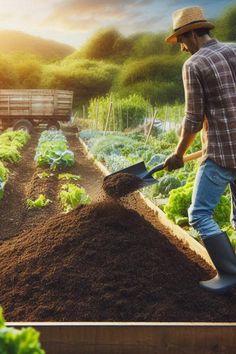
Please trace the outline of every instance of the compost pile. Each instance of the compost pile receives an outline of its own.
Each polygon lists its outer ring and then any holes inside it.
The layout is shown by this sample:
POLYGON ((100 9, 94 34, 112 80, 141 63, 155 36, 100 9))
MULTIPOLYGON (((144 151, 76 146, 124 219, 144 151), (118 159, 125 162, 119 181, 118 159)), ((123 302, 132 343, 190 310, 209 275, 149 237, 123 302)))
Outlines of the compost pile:
MULTIPOLYGON (((208 267, 194 260, 190 261, 186 255, 180 252, 156 229, 138 213, 112 201, 105 201, 78 208, 70 213, 55 216, 39 227, 4 242, 0 247, 0 304, 4 307, 5 317, 10 321, 205 321, 236 321, 236 308, 233 295, 217 297, 207 293, 198 287, 198 281, 213 276, 208 267)), ((186 248, 186 254, 190 251, 186 248)))
POLYGON ((108 176, 108 178, 105 178, 102 187, 106 194, 107 195, 115 199, 117 199, 133 192, 140 188, 142 185, 142 179, 141 179, 135 175, 134 175, 127 173, 116 173, 116 174, 108 176))

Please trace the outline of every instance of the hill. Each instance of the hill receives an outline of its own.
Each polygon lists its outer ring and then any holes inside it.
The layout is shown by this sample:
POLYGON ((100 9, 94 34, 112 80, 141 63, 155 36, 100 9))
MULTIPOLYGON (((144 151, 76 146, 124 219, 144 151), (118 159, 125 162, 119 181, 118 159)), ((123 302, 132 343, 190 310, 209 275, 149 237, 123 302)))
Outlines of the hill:
POLYGON ((75 51, 75 48, 66 44, 51 40, 48 40, 22 32, 18 31, 10 30, 0 30, 0 52, 5 54, 20 52, 25 52, 39 56, 46 59, 61 59, 75 51))

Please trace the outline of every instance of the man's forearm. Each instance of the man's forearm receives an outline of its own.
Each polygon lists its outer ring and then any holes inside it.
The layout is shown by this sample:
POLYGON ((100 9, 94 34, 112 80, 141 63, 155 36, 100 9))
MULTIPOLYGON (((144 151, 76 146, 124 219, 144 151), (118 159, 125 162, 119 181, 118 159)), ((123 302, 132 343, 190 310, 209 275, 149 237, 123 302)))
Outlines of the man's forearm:
POLYGON ((196 134, 197 133, 187 133, 182 131, 181 136, 176 149, 175 152, 177 156, 182 157, 185 153, 189 146, 191 145, 195 138, 196 134))

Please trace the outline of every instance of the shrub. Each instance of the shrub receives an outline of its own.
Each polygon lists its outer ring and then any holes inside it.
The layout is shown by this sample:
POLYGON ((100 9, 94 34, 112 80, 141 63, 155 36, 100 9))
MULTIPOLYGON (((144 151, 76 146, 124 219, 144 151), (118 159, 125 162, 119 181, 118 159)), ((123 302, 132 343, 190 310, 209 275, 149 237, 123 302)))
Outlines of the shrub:
POLYGON ((153 81, 166 82, 172 81, 177 82, 181 82, 182 78, 181 74, 182 70, 183 61, 182 57, 171 56, 165 55, 159 56, 152 56, 139 60, 130 62, 124 66, 122 71, 121 71, 118 79, 122 85, 130 85, 141 81, 145 81, 149 80, 153 81))
POLYGON ((3 89, 16 88, 18 83, 17 74, 15 69, 14 64, 11 59, 10 56, 4 55, 0 55, 0 85, 1 89, 3 89))
POLYGON ((150 108, 150 104, 142 97, 138 95, 133 94, 125 98, 120 98, 114 95, 109 97, 109 96, 104 97, 97 99, 91 100, 89 105, 88 112, 89 118, 94 119, 97 115, 97 124, 99 129, 103 130, 107 127, 107 130, 118 130, 122 131, 126 128, 133 128, 142 122, 147 113, 150 108), (106 127, 109 108, 112 101, 112 106, 110 118, 106 127))
POLYGON ((43 63, 35 56, 27 54, 19 54, 14 56, 14 64, 18 81, 18 87, 24 89, 35 89, 40 88, 41 78, 43 66, 43 63))
POLYGON ((155 105, 175 103, 176 101, 183 102, 184 98, 183 87, 182 83, 178 83, 170 81, 171 82, 166 82, 150 81, 146 81, 138 82, 134 84, 126 86, 126 85, 114 89, 118 92, 121 97, 126 97, 130 94, 136 94, 142 97, 146 100, 150 101, 151 105, 155 105))
POLYGON ((90 100, 91 98, 104 95, 109 91, 112 85, 114 77, 118 71, 118 66, 113 64, 106 64, 102 62, 83 60, 64 61, 60 64, 51 64, 45 67, 42 78, 42 85, 46 88, 58 89, 73 90, 74 92, 74 99, 75 103, 84 103, 90 100))
POLYGON ((100 30, 94 34, 81 50, 80 50, 76 56, 82 57, 82 58, 102 60, 110 59, 117 60, 127 57, 131 53, 132 45, 130 41, 122 36, 120 32, 113 28, 106 28, 100 30))

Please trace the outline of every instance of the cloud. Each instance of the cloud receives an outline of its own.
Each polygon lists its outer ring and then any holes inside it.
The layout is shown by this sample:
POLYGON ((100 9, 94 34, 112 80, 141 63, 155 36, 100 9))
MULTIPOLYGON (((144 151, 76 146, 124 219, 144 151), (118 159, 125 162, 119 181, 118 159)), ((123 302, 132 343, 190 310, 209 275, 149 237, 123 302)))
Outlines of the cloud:
POLYGON ((143 16, 147 6, 155 2, 154 0, 87 0, 86 2, 81 0, 63 0, 58 3, 47 18, 42 21, 41 26, 46 26, 50 27, 55 26, 59 29, 62 28, 71 31, 84 30, 90 26, 90 30, 97 27, 104 27, 111 22, 115 24, 118 21, 129 21, 134 19, 134 17, 143 16))

